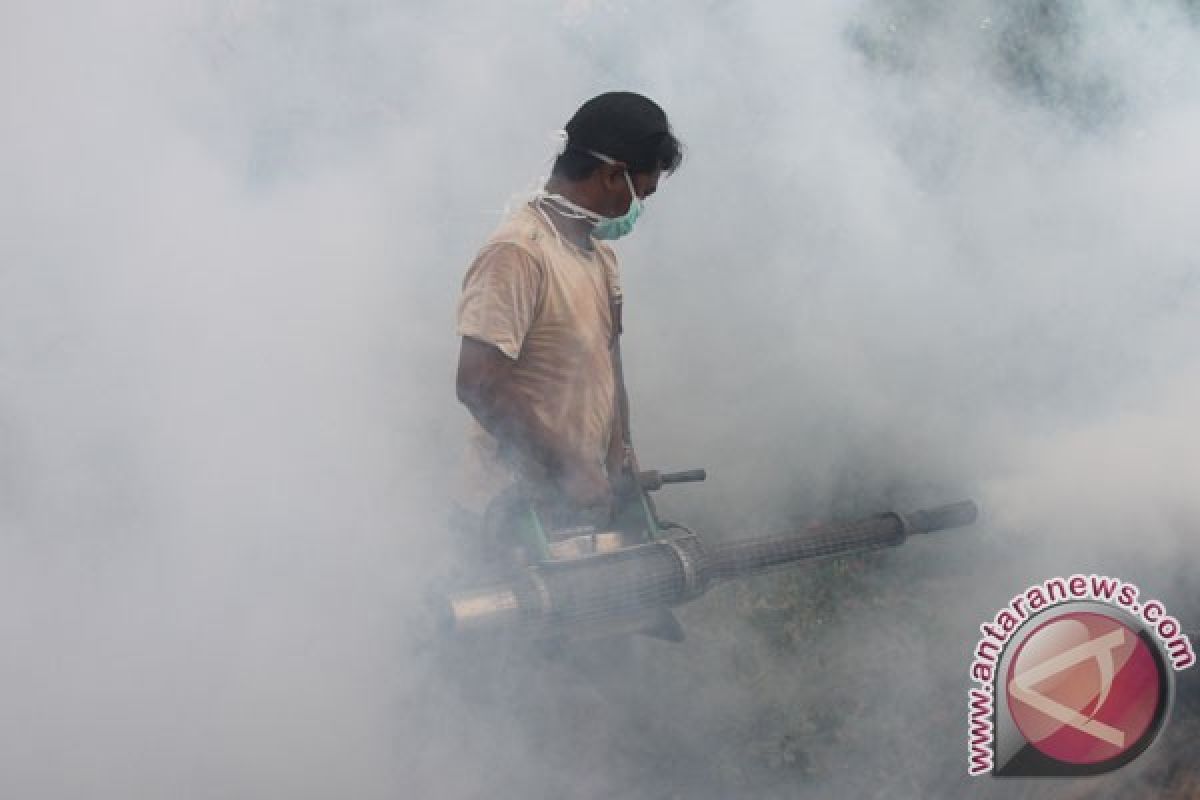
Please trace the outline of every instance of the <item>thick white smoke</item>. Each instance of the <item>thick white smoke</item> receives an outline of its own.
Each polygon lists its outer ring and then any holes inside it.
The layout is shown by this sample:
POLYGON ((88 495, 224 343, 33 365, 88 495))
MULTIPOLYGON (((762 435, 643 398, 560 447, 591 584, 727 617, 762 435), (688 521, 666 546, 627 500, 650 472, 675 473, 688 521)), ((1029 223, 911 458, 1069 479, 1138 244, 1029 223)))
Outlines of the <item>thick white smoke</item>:
POLYGON ((961 796, 959 705, 914 732, 930 704, 957 704, 975 626, 1023 585, 1065 568, 1127 575, 1194 608, 1200 309, 1194 218, 1200 206, 1200 53, 1194 3, 926 2, 836 4, 620 2, 386 4, 198 1, 6 5, 0 13, 0 116, 0 521, 0 695, 0 796, 42 798, 510 796, 794 796, 866 796, 891 774, 886 796, 961 796), (563 668, 541 695, 503 663, 482 700, 448 681, 418 630, 424 581, 450 568, 442 517, 465 414, 453 400, 453 305, 463 270, 509 198, 548 168, 549 136, 586 97, 615 87, 639 90, 661 102, 690 151, 682 171, 664 182, 622 254, 628 301, 626 351, 641 458, 650 467, 708 466, 711 483, 663 498, 664 509, 717 535, 757 532, 813 517, 978 497, 987 516, 976 531, 879 558, 850 580, 866 598, 795 635, 800 651, 769 652, 741 614, 779 586, 718 594, 686 610, 687 645, 636 644, 642 691, 601 690, 563 668))

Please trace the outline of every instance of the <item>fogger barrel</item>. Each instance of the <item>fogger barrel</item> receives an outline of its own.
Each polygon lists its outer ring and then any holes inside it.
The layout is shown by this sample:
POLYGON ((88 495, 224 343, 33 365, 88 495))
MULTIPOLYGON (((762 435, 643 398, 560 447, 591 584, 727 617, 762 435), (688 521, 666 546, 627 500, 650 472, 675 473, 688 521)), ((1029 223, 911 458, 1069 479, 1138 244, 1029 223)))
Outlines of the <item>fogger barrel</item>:
POLYGON ((637 617, 653 610, 675 606, 696 598, 717 582, 812 560, 863 552, 902 544, 910 534, 931 532, 968 525, 977 519, 976 504, 968 500, 936 508, 905 514, 888 512, 845 524, 829 525, 802 535, 787 535, 734 541, 706 547, 694 533, 683 534, 613 552, 558 562, 546 561, 523 569, 515 578, 504 583, 449 594, 440 601, 443 627, 461 633, 507 630, 536 637, 549 636, 637 617))

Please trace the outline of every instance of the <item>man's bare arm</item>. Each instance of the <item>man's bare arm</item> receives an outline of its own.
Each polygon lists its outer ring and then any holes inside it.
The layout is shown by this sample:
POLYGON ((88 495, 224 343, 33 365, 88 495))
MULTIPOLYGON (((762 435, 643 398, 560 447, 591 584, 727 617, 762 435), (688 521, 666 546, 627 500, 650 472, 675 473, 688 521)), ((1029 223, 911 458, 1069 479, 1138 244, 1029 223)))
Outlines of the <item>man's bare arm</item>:
POLYGON ((582 508, 609 503, 610 488, 602 469, 579 454, 569 452, 559 440, 541 423, 529 407, 513 390, 512 374, 515 362, 495 346, 463 336, 456 379, 456 395, 482 426, 504 446, 517 452, 528 462, 544 470, 547 477, 555 481, 572 500, 582 508))

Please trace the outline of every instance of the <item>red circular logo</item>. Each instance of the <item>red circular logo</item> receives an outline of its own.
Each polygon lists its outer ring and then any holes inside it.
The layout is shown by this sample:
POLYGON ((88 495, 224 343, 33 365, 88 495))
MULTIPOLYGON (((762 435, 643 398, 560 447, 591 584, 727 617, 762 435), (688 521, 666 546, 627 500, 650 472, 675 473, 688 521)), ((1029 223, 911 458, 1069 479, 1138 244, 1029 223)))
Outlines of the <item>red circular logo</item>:
POLYGON ((1028 743, 1050 758, 1069 764, 1094 764, 1120 757, 1156 733, 1151 727, 1158 719, 1165 694, 1159 667, 1151 647, 1128 625, 1103 613, 1081 612, 1065 613, 1037 627, 1020 645, 1010 663, 1005 685, 1011 718, 1028 743))

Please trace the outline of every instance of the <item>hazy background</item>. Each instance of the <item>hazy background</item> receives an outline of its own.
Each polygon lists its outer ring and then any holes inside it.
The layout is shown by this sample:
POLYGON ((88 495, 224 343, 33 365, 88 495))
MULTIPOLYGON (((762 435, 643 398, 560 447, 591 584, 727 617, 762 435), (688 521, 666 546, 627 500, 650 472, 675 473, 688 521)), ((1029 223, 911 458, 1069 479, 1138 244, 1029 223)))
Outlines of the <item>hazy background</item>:
POLYGON ((1200 791, 1183 766, 1196 761, 1196 684, 1185 680, 1167 742, 1113 778, 1079 784, 965 783, 965 687, 975 629, 1017 590, 1059 571, 1097 571, 1138 581, 1195 629, 1200 622, 1196 540, 1200 517, 1200 269, 1195 222, 1200 205, 1200 9, 1186 2, 618 2, 400 3, 226 2, 8 3, 0 11, 0 637, 0 795, 17 798, 506 797, 1086 796, 1200 791), (529 664, 482 653, 470 690, 421 631, 423 583, 447 569, 443 504, 467 416, 453 401, 453 305, 464 268, 507 204, 549 169, 552 134, 588 96, 620 87, 660 101, 689 150, 683 170, 663 183, 633 237, 620 243, 627 302, 625 351, 641 458, 647 467, 709 467, 708 485, 675 489, 662 509, 716 536, 772 531, 807 520, 976 497, 986 514, 976 529, 878 556, 724 589, 685 609, 686 645, 638 641, 618 661, 628 680, 563 661, 529 664))

